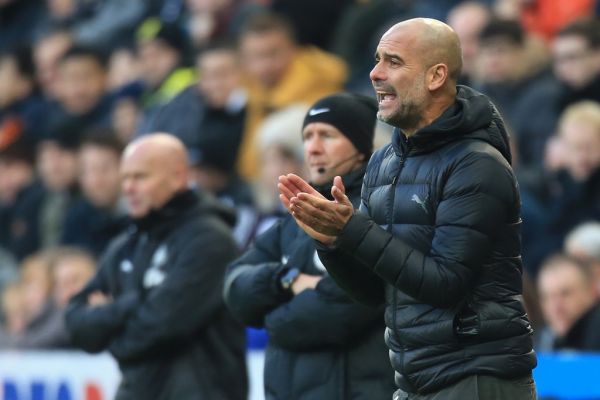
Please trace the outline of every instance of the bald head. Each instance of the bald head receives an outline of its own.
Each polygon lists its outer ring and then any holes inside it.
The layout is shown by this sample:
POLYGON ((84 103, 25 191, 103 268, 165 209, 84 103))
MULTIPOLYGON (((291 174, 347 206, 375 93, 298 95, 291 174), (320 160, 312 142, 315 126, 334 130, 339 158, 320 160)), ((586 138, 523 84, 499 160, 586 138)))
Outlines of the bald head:
POLYGON ((124 152, 123 158, 141 156, 160 163, 164 168, 173 169, 187 169, 187 153, 184 144, 176 137, 170 134, 164 133, 153 133, 142 137, 130 143, 126 148, 124 152))
POLYGON ((449 79, 454 85, 460 75, 462 66, 462 57, 459 37, 450 26, 438 20, 426 18, 415 18, 398 23, 393 26, 383 35, 382 40, 387 36, 392 38, 403 36, 412 42, 414 51, 421 59, 425 68, 429 68, 437 64, 443 64, 447 66, 449 79))
POLYGON ((377 93, 379 104, 378 119, 402 129, 404 134, 411 135, 422 127, 428 125, 456 100, 456 83, 461 71, 461 54, 460 43, 456 34, 448 25, 433 19, 417 18, 398 23, 389 29, 381 38, 375 56, 376 64, 370 74, 373 86, 377 93))
POLYGON ((121 161, 122 191, 128 201, 130 215, 135 218, 143 217, 151 211, 159 209, 178 193, 184 191, 188 184, 188 170, 187 153, 184 145, 179 139, 172 135, 164 133, 154 133, 135 140, 126 147, 121 161))

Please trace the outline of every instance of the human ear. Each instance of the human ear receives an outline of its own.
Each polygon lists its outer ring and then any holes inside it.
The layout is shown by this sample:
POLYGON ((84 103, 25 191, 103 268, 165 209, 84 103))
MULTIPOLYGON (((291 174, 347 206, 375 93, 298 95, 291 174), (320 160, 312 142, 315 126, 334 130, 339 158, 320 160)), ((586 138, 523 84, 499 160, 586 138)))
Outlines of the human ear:
POLYGON ((429 91, 433 91, 438 89, 444 85, 448 77, 448 66, 444 64, 436 64, 429 68, 428 73, 428 83, 427 81, 429 91))

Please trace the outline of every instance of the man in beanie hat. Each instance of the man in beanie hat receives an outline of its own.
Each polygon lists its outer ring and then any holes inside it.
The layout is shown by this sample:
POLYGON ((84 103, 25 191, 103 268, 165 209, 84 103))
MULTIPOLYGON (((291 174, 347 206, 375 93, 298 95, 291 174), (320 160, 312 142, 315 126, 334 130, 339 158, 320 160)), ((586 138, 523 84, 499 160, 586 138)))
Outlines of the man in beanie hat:
MULTIPOLYGON (((225 299, 232 313, 246 325, 265 328, 269 336, 264 373, 266 398, 298 400, 319 399, 338 400, 349 399, 388 399, 393 387, 393 375, 381 332, 383 321, 382 308, 375 309, 353 302, 326 272, 317 255, 314 241, 298 227, 293 218, 288 215, 277 222, 268 230, 257 238, 253 246, 241 257, 230 265, 225 282, 225 299)), ((349 197, 358 205, 361 185, 367 162, 372 151, 377 105, 374 99, 359 95, 341 93, 322 98, 307 111, 302 129, 304 155, 310 181, 325 196, 330 196, 333 176, 343 175, 349 197)))

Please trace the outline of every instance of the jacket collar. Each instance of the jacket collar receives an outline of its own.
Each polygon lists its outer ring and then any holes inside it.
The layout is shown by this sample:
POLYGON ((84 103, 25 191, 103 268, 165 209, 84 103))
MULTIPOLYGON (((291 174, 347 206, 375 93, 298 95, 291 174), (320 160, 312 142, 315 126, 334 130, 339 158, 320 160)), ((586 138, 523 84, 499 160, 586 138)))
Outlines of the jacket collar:
MULTIPOLYGON (((361 166, 361 167, 346 174, 342 176, 342 178, 347 194, 352 193, 356 191, 360 192, 362 185, 363 178, 366 170, 366 163, 361 166)), ((314 188, 321 194, 328 199, 331 200, 333 199, 331 195, 331 189, 333 185, 333 181, 323 185, 313 185, 314 188)))
POLYGON ((449 143, 466 138, 481 140, 489 143, 501 152, 510 163, 511 159, 508 137, 504 124, 496 108, 485 95, 465 86, 457 86, 457 95, 454 103, 449 107, 434 121, 429 125, 422 128, 408 139, 400 129, 395 129, 392 138, 392 145, 396 154, 412 155, 431 152, 449 143))
POLYGON ((198 197, 192 190, 185 190, 174 195, 162 208, 152 211, 144 217, 132 220, 133 225, 137 231, 150 231, 159 226, 169 225, 198 204, 198 197))

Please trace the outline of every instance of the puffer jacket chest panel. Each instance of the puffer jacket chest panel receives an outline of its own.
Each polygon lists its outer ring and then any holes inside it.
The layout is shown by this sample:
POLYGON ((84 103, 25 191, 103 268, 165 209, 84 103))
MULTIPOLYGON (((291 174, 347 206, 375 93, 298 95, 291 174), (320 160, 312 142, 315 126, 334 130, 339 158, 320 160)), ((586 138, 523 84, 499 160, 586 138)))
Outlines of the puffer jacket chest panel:
POLYGON ((376 169, 378 173, 373 175, 365 184, 363 195, 371 217, 378 225, 388 229, 388 224, 392 221, 394 234, 412 244, 418 244, 422 246, 424 238, 428 237, 430 242, 435 222, 435 211, 438 195, 436 178, 439 174, 439 166, 426 157, 405 155, 398 156, 392 151, 386 151, 384 157, 377 161, 376 169), (420 240, 414 240, 409 237, 415 229, 420 240), (422 227, 431 227, 423 230, 422 227))

